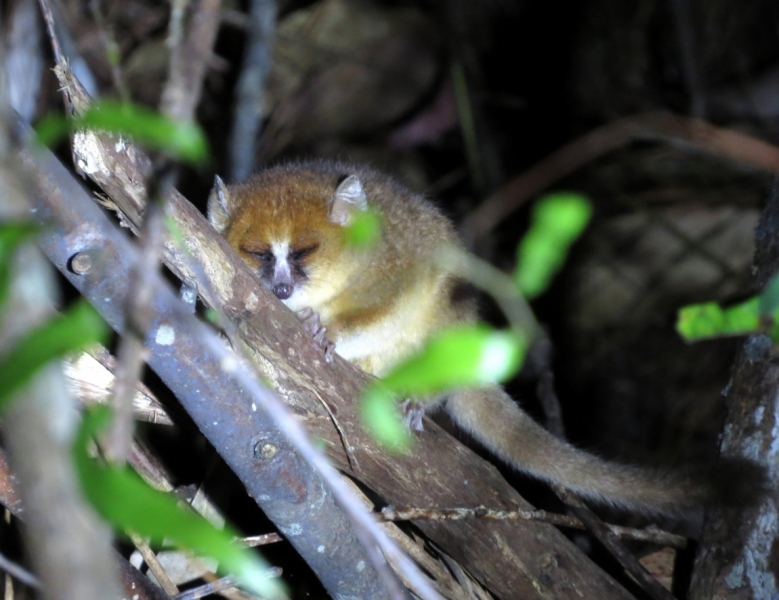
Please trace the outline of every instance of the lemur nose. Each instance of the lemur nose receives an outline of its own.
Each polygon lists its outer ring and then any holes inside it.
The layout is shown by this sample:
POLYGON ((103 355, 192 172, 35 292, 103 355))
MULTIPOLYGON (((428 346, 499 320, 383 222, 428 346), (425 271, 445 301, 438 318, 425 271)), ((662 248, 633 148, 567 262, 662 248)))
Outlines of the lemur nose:
POLYGON ((292 285, 285 283, 280 283, 273 286, 272 290, 274 294, 278 299, 283 300, 287 299, 291 296, 293 289, 292 285))

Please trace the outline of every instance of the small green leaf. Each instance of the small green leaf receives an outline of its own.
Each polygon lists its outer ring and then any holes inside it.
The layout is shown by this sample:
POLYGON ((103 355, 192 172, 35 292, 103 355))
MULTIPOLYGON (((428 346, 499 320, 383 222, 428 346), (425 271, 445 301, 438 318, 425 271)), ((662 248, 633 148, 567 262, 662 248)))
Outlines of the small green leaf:
POLYGON ((161 150, 181 160, 201 166, 207 162, 209 153, 207 141, 202 129, 195 123, 168 119, 159 113, 138 105, 123 104, 105 100, 95 103, 81 116, 69 120, 61 116, 49 115, 41 120, 36 129, 39 140, 49 147, 73 130, 82 129, 93 129, 126 135, 149 147, 161 150))
POLYGON ((368 208, 367 210, 357 211, 353 211, 353 221, 343 230, 343 239, 346 245, 357 249, 366 250, 373 246, 379 238, 381 234, 381 219, 379 214, 374 210, 368 208))
POLYGON ((381 381, 387 388, 403 396, 430 396, 453 388, 482 386, 505 380, 516 372, 524 358, 525 342, 510 332, 493 330, 483 325, 464 325, 442 331, 427 343, 420 353, 398 366, 381 381))
POLYGON ((0 307, 1 309, 7 299, 10 283, 10 272, 12 256, 20 244, 36 235, 41 229, 39 225, 26 221, 20 221, 16 222, 10 222, 0 223, 0 307))
POLYGON ((677 330, 684 339, 691 341, 716 337, 745 335, 758 331, 760 327, 759 300, 756 296, 747 301, 723 310, 717 303, 713 302, 687 306, 679 309, 677 324, 677 330))
POLYGON ((521 242, 518 248, 515 278, 521 292, 529 299, 540 295, 548 286, 554 276, 564 263, 570 247, 585 229, 591 217, 592 209, 588 200, 582 195, 571 193, 558 193, 541 198, 533 210, 531 228, 521 242))
POLYGON ((443 330, 426 344, 418 354, 399 365, 382 379, 368 387, 362 396, 362 415, 367 426, 377 439, 391 449, 406 448, 412 438, 400 421, 396 405, 399 398, 415 398, 422 402, 454 388, 486 386, 507 379, 515 373, 521 365, 526 351, 526 342, 511 332, 497 331, 480 324, 470 324, 443 330))
POLYGON ((110 408, 99 405, 85 414, 73 448, 74 461, 85 495, 102 517, 119 530, 129 529, 158 543, 168 539, 198 554, 209 556, 219 560, 222 567, 229 571, 248 588, 264 597, 284 597, 282 589, 278 582, 264 576, 268 566, 254 553, 237 545, 231 541, 235 535, 230 529, 218 530, 200 516, 177 505, 174 497, 151 488, 131 469, 110 466, 90 457, 87 450, 90 440, 104 429, 110 417, 110 408))
POLYGON ((413 438, 408 430, 402 423, 398 412, 396 395, 378 380, 368 387, 363 395, 361 403, 361 412, 363 420, 369 431, 376 439, 380 443, 391 451, 399 451, 410 446, 413 438))
POLYGON ((771 280, 763 289, 759 296, 759 313, 762 315, 770 315, 779 309, 779 275, 775 275, 771 280))
POLYGON ((23 386, 31 380, 36 372, 50 361, 99 341, 103 341, 107 334, 108 328, 100 316, 84 299, 75 304, 66 312, 49 320, 20 339, 0 360, 0 380, 3 384, 0 388, 0 408, 23 386))

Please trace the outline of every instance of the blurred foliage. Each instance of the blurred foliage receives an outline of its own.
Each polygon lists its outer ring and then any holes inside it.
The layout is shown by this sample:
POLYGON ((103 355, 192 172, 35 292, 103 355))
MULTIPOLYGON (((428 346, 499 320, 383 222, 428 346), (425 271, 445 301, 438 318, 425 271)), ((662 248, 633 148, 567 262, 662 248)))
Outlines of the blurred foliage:
POLYGON ((760 294, 734 306, 723 308, 716 302, 711 302, 686 306, 678 310, 677 331, 687 341, 691 342, 720 337, 728 337, 767 333, 775 344, 779 343, 779 276, 775 276, 760 294))
POLYGON ((518 246, 515 278, 519 288, 526 298, 533 299, 545 291, 554 276, 563 265, 571 246, 584 231, 592 215, 592 208, 588 200, 580 194, 568 193, 556 193, 541 198, 534 206, 531 217, 531 227, 518 246))
MULTIPOLYGON (((49 362, 94 343, 105 339, 109 329, 99 314, 85 301, 79 301, 63 314, 54 316, 27 332, 4 352, 0 360, 0 379, 3 383, 0 393, 0 409, 21 389, 30 382, 35 374, 49 362)), ((32 240, 41 226, 22 221, 0 225, 0 310, 4 311, 9 292, 14 253, 22 243, 32 240)))
POLYGON ((373 246, 381 234, 381 220, 380 215, 369 207, 367 210, 355 211, 353 215, 353 221, 343 230, 343 238, 346 245, 359 250, 366 250, 373 246))
POLYGON ((3 382, 0 392, 0 409, 23 387, 30 381, 39 370, 51 361, 105 339, 108 331, 107 325, 93 308, 85 300, 80 300, 62 315, 54 316, 36 328, 29 331, 9 348, 0 359, 0 378, 3 382))
POLYGON ((85 495, 101 516, 118 531, 130 530, 159 544, 167 540, 196 553, 218 559, 222 568, 233 574, 240 583, 264 597, 281 598, 286 597, 278 581, 266 576, 267 566, 254 551, 239 547, 234 540, 236 534, 228 528, 219 530, 191 510, 178 505, 174 496, 153 489, 129 468, 112 466, 89 455, 90 441, 105 429, 110 420, 111 410, 104 406, 98 406, 86 412, 74 444, 73 456, 85 495))
POLYGON ((82 129, 91 129, 116 134, 125 135, 150 148, 162 151, 174 158, 199 167, 206 166, 209 159, 208 143, 202 129, 196 123, 172 120, 153 110, 137 105, 106 100, 96 102, 81 116, 70 118, 60 115, 50 114, 41 119, 36 128, 39 141, 48 146, 53 146, 72 132, 82 129))
POLYGON ((19 222, 9 222, 0 224, 0 311, 7 298, 10 284, 10 275, 11 257, 20 244, 31 238, 40 230, 39 226, 28 221, 21 221, 19 222))
MULTIPOLYGON (((195 513, 178 506, 173 496, 151 489, 134 471, 105 464, 89 456, 90 440, 101 431, 109 420, 110 408, 100 406, 86 412, 74 443, 73 456, 85 495, 101 516, 120 531, 129 529, 160 543, 167 538, 192 551, 215 558, 250 590, 269 598, 286 597, 277 581, 266 576, 267 566, 254 552, 239 547, 233 542, 234 533, 229 530, 220 531, 195 513)), ((62 314, 52 317, 17 340, 0 358, 0 409, 4 408, 23 386, 30 382, 38 371, 53 360, 97 342, 104 342, 108 333, 108 326, 94 308, 82 298, 62 314)), ((0 288, 3 292, 2 298, 6 300, 13 254, 20 244, 33 238, 39 227, 23 222, 3 224, 0 228, 0 288)))

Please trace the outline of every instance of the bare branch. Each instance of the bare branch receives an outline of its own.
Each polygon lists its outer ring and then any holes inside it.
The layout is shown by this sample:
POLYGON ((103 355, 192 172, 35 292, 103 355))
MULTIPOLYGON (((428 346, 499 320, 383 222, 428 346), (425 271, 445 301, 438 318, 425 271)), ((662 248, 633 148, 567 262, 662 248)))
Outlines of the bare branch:
POLYGON ((263 94, 266 77, 270 69, 271 43, 276 20, 277 8, 275 0, 250 0, 250 26, 248 31, 241 73, 236 88, 236 103, 228 150, 229 154, 229 179, 234 182, 245 180, 253 170, 258 137, 260 133, 263 105, 263 94))
POLYGON ((152 282, 160 267, 160 262, 166 230, 162 195, 157 185, 171 186, 169 173, 165 182, 159 182, 154 172, 152 199, 146 212, 142 228, 140 251, 129 275, 131 280, 131 293, 126 299, 125 329, 117 350, 116 380, 112 405, 114 414, 111 427, 105 438, 106 459, 117 464, 123 464, 131 443, 133 426, 133 398, 145 364, 146 352, 144 341, 151 319, 152 282))
MULTIPOLYGON (((235 587, 236 583, 234 579, 228 576, 206 584, 190 589, 175 596, 174 600, 195 600, 235 587)), ((280 577, 282 573, 281 568, 275 567, 268 570, 264 575, 267 577, 280 577)))
POLYGON ((243 538, 239 541, 248 547, 255 547, 268 544, 280 542, 283 539, 277 534, 274 533, 270 534, 266 534, 255 536, 251 536, 243 538))
POLYGON ((179 593, 178 588, 168 575, 166 571, 159 561, 156 555, 147 542, 140 536, 136 534, 130 533, 131 540, 162 588, 167 594, 173 596, 179 593))
POLYGON ((120 97, 123 102, 130 102, 130 95, 124 81, 119 62, 120 58, 119 47, 113 34, 109 29, 108 25, 105 21, 102 8, 100 5, 100 0, 89 0, 89 8, 92 14, 98 32, 105 51, 106 60, 109 65, 114 86, 120 97))
POLYGON ((779 148, 757 138, 734 130, 718 127, 704 121, 682 117, 664 112, 653 112, 624 118, 609 123, 567 144, 514 179, 490 196, 463 221, 462 230, 469 239, 476 239, 487 233, 510 214, 539 193, 561 179, 594 160, 638 140, 660 141, 672 144, 682 144, 759 169, 779 174, 779 148))

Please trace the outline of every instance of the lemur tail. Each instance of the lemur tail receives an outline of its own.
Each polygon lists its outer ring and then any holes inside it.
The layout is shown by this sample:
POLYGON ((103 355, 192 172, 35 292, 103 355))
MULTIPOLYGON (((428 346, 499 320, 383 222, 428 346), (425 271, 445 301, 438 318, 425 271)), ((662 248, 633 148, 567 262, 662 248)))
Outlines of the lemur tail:
POLYGON ((662 515, 694 522, 699 521, 704 507, 709 505, 738 506, 753 504, 765 493, 766 480, 764 471, 760 466, 748 461, 719 462, 716 469, 679 470, 667 469, 648 469, 607 461, 575 447, 551 434, 532 419, 499 386, 454 392, 447 400, 446 407, 453 420, 502 460, 521 471, 546 481, 559 484, 585 498, 650 516, 662 515))

